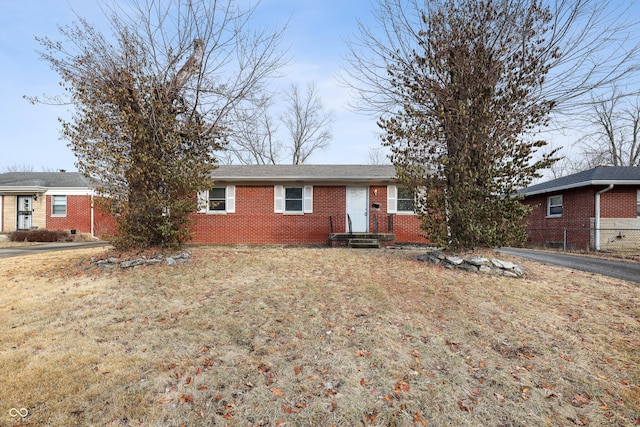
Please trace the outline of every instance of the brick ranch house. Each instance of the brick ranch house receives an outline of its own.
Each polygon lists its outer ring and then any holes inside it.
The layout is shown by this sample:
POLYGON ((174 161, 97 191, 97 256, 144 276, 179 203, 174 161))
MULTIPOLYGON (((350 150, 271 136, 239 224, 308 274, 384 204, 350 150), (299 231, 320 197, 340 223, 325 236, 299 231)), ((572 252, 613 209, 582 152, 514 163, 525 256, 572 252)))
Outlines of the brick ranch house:
POLYGON ((532 206, 533 210, 528 218, 527 231, 529 245, 541 247, 563 247, 584 250, 603 250, 640 249, 640 167, 627 167, 599 166, 595 168, 528 187, 520 192, 525 198, 523 203, 532 206))
POLYGON ((211 190, 199 193, 200 209, 196 216, 193 243, 250 244, 344 244, 355 235, 361 238, 377 239, 381 244, 404 243, 426 243, 421 234, 419 219, 413 211, 413 197, 399 190, 396 184, 395 169, 392 165, 222 165, 213 172, 215 186, 211 190))
MULTIPOLYGON (((198 194, 200 209, 194 213, 193 243, 210 244, 269 244, 344 245, 355 237, 375 240, 374 244, 413 243, 425 243, 418 218, 413 211, 413 199, 411 195, 400 190, 396 184, 394 167, 390 165, 222 165, 213 172, 215 187, 198 194)), ((20 172, 0 174, 0 233, 8 233, 18 229, 45 228, 55 230, 68 230, 100 236, 110 222, 94 206, 94 192, 86 179, 76 172, 20 172)))
POLYGON ((9 233, 16 230, 42 229, 59 230, 64 230, 94 235, 96 218, 93 206, 93 188, 83 176, 76 172, 14 172, 0 174, 0 233, 9 233))

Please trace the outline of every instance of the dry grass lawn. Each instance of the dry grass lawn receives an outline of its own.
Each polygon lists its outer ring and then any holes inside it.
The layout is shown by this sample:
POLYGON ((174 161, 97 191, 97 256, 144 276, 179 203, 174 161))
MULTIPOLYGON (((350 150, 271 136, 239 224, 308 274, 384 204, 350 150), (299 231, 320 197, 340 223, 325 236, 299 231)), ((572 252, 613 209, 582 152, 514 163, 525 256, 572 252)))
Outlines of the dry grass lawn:
POLYGON ((417 251, 280 248, 194 247, 191 262, 173 267, 152 266, 116 271, 86 270, 88 256, 103 253, 104 248, 0 259, 0 425, 61 426, 470 426, 628 426, 640 424, 640 288, 632 283, 520 261, 528 273, 525 279, 499 278, 443 269, 415 261, 417 251), (23 408, 29 412, 23 419, 15 411, 23 408))

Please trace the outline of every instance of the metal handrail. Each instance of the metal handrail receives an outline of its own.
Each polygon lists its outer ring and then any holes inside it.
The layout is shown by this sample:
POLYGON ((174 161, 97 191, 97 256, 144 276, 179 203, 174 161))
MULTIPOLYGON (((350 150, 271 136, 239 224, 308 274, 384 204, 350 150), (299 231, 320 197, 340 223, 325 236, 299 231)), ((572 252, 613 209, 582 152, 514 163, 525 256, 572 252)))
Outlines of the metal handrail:
MULTIPOLYGON (((348 233, 349 235, 353 235, 353 221, 349 214, 334 214, 329 215, 329 230, 331 234, 338 233, 348 233)), ((393 233, 394 225, 394 214, 372 214, 371 223, 373 234, 379 235, 381 233, 393 233)))
POLYGON ((377 214, 374 214, 373 219, 373 227, 374 235, 378 236, 379 228, 378 218, 377 214))

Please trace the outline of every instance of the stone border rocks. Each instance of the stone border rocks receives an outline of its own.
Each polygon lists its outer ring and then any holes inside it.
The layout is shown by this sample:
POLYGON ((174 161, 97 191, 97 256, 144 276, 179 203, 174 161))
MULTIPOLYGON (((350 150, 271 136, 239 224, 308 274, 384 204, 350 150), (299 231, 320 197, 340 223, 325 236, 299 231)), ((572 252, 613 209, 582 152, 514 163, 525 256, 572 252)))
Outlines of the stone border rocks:
POLYGON ((164 262, 168 266, 174 266, 179 263, 187 263, 191 257, 191 255, 188 251, 171 256, 166 256, 162 254, 159 254, 149 258, 145 256, 135 259, 121 260, 116 257, 112 257, 105 259, 97 259, 94 257, 91 258, 91 265, 100 269, 109 270, 118 268, 125 269, 143 265, 156 265, 164 262))
POLYGON ((433 265, 443 265, 445 268, 456 269, 478 273, 517 278, 524 276, 524 271, 519 265, 506 261, 501 260, 494 258, 489 259, 481 256, 473 256, 465 258, 451 255, 446 255, 441 251, 434 251, 418 255, 418 260, 429 263, 433 265))

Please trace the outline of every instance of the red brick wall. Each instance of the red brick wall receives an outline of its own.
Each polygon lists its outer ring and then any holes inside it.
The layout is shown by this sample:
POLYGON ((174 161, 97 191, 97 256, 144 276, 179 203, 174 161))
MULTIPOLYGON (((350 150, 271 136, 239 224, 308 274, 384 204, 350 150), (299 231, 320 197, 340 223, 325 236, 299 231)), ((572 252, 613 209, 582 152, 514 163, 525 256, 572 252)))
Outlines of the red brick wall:
POLYGON ((601 195, 601 218, 637 218, 637 187, 614 187, 613 189, 601 195))
MULTIPOLYGON (((284 215, 280 213, 274 213, 274 185, 256 186, 244 186, 238 185, 235 190, 236 202, 235 213, 223 214, 194 214, 196 221, 193 239, 193 243, 238 244, 328 244, 331 230, 330 217, 333 217, 333 232, 345 232, 346 216, 346 186, 313 186, 313 213, 301 215, 284 215)), ((397 242, 410 242, 423 243, 424 239, 418 236, 419 222, 415 216, 402 216, 394 215, 394 230, 397 242)), ((381 206, 379 211, 371 210, 369 230, 373 231, 374 214, 378 214, 379 232, 387 232, 387 203, 386 186, 370 187, 370 205, 378 202, 381 206)))
MULTIPOLYGON (((420 221, 415 214, 393 214, 393 232, 396 237, 396 243, 415 243, 424 244, 429 242, 422 236, 423 232, 420 228, 420 221)), ((387 186, 372 186, 370 189, 370 206, 377 202, 380 206, 379 211, 371 208, 370 223, 370 230, 374 230, 373 223, 375 214, 378 214, 379 222, 379 232, 388 232, 387 195, 387 186)))
POLYGON ((67 209, 66 216, 62 217, 55 216, 51 216, 52 203, 52 199, 51 195, 46 195, 46 228, 50 230, 70 230, 75 229, 79 233, 91 233, 91 196, 87 195, 67 195, 67 209))
MULTIPOLYGON (((606 188, 606 186, 599 186, 578 189, 529 197, 523 202, 534 207, 527 220, 528 245, 537 246, 545 246, 552 242, 563 242, 566 228, 567 246, 574 248, 588 250, 591 245, 591 219, 595 217, 595 196, 597 192, 606 188), (547 218, 547 199, 549 195, 563 194, 563 213, 560 218, 547 218)), ((635 218, 637 214, 637 187, 614 187, 613 189, 601 195, 600 208, 600 218, 635 218)))
POLYGON ((105 240, 109 240, 117 232, 117 224, 115 218, 108 212, 107 208, 108 200, 98 197, 94 197, 94 235, 99 238, 105 240))

